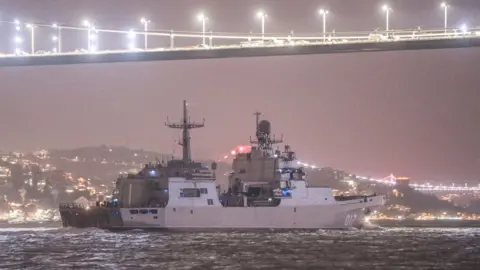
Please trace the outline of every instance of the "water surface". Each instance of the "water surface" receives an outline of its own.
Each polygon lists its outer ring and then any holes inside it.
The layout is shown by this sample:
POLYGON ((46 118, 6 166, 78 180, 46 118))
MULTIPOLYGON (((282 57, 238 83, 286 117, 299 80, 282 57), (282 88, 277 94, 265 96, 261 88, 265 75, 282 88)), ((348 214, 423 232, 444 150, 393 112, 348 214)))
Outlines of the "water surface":
POLYGON ((350 269, 439 269, 480 270, 480 229, 388 229, 381 231, 329 231, 274 233, 158 233, 139 231, 120 233, 114 233, 96 229, 38 229, 0 229, 0 269, 176 269, 350 269))

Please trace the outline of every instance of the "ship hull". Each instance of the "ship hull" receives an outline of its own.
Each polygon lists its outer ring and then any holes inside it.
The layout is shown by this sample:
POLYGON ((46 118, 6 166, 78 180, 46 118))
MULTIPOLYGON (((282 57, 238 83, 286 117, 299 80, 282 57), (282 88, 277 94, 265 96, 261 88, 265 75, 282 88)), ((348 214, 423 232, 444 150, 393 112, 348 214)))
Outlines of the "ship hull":
POLYGON ((152 230, 187 231, 233 231, 246 230, 250 231, 261 230, 272 230, 276 231, 289 230, 345 229, 362 226, 364 219, 366 208, 362 207, 345 205, 331 205, 325 206, 283 207, 199 207, 195 208, 187 207, 145 208, 120 208, 118 212, 104 210, 104 215, 83 210, 81 214, 61 214, 64 227, 95 227, 112 230, 132 230, 137 229, 152 230), (105 222, 112 219, 105 216, 109 213, 119 213, 122 221, 112 222, 105 222), (148 213, 142 214, 131 214, 131 209, 148 209, 148 213))
POLYGON ((254 230, 265 229, 269 230, 274 229, 345 229, 357 226, 362 223, 364 216, 364 209, 360 208, 354 209, 349 209, 349 207, 330 206, 326 207, 318 206, 306 206, 304 207, 223 207, 216 208, 202 207, 196 208, 182 207, 158 209, 158 214, 156 219, 147 214, 143 215, 139 214, 134 215, 130 214, 130 209, 121 209, 123 223, 123 227, 140 228, 163 228, 173 230, 194 230, 215 229, 254 230))

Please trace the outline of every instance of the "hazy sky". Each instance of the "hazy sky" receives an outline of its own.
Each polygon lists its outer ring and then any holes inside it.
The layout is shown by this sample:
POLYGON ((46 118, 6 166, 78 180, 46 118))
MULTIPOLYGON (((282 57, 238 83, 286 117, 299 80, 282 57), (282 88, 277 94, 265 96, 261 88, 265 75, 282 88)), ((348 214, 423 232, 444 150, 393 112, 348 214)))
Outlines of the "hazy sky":
MULTIPOLYGON (((433 51, 399 52, 238 59, 198 60, 166 62, 102 64, 67 66, 0 68, 0 149, 70 148, 80 146, 105 144, 138 147, 171 153, 180 132, 164 128, 167 115, 171 120, 180 119, 182 99, 189 99, 194 120, 206 119, 206 127, 192 132, 193 156, 219 158, 238 144, 245 144, 254 132, 254 111, 258 109, 271 121, 274 132, 283 137, 297 152, 300 159, 320 165, 328 165, 354 172, 380 177, 393 173, 419 179, 457 180, 478 182, 480 171, 480 105, 479 49, 453 49, 433 51)), ((24 21, 78 23, 87 17, 99 25, 133 27, 141 16, 147 16, 161 29, 199 30, 194 15, 202 9, 210 17, 215 31, 232 32, 260 31, 254 16, 257 9, 262 8, 268 13, 267 32, 317 32, 321 30, 321 22, 315 13, 322 1, 301 0, 249 1, 153 0, 149 1, 105 0, 100 1, 46 0, 0 0, 0 11, 4 20, 18 18, 24 21)), ((383 14, 379 11, 380 1, 335 0, 328 6, 333 14, 328 24, 339 31, 356 30, 371 30, 384 25, 383 14)), ((391 27, 396 28, 423 26, 443 27, 443 14, 438 1, 416 0, 391 1, 393 9, 391 27)), ((451 14, 451 24, 480 25, 480 0, 457 0, 451 14)), ((2 51, 11 50, 11 26, 3 23, 0 27, 2 51)), ((70 33, 64 47, 73 49, 84 47, 84 33, 70 33)), ((38 38, 38 44, 48 51, 49 33, 47 28, 38 38)), ((99 37, 101 41, 121 47, 122 37, 99 37)), ((152 46, 165 46, 169 40, 151 40, 152 46)), ((188 41, 194 46, 202 41, 188 41)))

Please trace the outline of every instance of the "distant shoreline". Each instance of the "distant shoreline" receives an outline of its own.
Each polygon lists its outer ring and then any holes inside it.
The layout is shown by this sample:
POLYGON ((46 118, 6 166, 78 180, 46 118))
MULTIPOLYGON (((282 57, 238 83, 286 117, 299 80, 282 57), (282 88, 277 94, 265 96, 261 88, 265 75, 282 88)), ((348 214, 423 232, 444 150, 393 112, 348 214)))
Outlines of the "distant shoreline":
POLYGON ((373 220, 369 222, 376 225, 383 227, 390 227, 395 228, 399 227, 414 228, 480 228, 480 220, 373 220))

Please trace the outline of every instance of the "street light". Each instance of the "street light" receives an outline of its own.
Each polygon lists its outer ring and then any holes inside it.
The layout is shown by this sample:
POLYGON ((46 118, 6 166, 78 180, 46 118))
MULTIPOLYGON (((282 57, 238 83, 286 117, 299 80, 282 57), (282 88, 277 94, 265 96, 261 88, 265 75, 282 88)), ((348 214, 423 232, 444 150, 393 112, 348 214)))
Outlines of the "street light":
POLYGON ((146 51, 148 47, 148 33, 147 35, 148 29, 148 24, 152 22, 151 21, 144 18, 141 18, 140 22, 144 25, 144 47, 146 51))
POLYGON ((382 9, 383 9, 384 12, 385 10, 386 16, 386 29, 388 35, 389 27, 389 15, 392 10, 388 5, 384 5, 382 9))
POLYGON ((323 42, 325 42, 326 36, 326 17, 329 12, 328 10, 320 9, 319 12, 320 16, 321 14, 323 18, 323 42))
POLYGON ((205 38, 206 32, 206 21, 207 21, 210 19, 203 14, 199 14, 198 16, 198 20, 202 22, 202 34, 203 46, 206 46, 205 38))
POLYGON ((449 5, 447 3, 443 2, 441 5, 442 8, 444 8, 444 24, 445 32, 447 32, 447 25, 448 27, 447 23, 448 12, 449 5))
POLYGON ((35 53, 35 30, 33 30, 37 27, 36 26, 32 24, 28 24, 25 26, 31 30, 31 54, 34 55, 35 53))
POLYGON ((261 19, 262 27, 262 41, 264 41, 265 31, 265 20, 267 16, 263 11, 259 11, 257 14, 257 17, 261 19))

